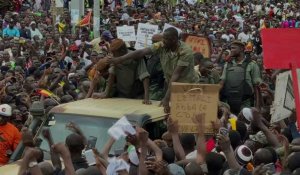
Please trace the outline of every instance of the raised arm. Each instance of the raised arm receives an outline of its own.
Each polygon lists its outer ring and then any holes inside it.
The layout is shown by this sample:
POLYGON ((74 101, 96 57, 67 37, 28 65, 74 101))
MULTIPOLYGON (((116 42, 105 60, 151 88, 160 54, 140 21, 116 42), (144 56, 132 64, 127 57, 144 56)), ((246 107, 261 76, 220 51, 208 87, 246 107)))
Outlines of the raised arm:
POLYGON ((178 132, 178 124, 177 120, 176 122, 174 121, 170 118, 169 118, 167 123, 168 127, 168 132, 170 132, 172 136, 172 140, 175 154, 178 161, 186 159, 185 158, 185 153, 183 148, 181 144, 178 132))
POLYGON ((156 159, 157 161, 161 161, 163 158, 162 154, 162 150, 150 139, 148 139, 147 144, 148 148, 149 148, 155 153, 156 159))
POLYGON ((271 132, 267 126, 263 123, 262 118, 263 118, 261 114, 257 110, 253 108, 252 110, 253 116, 253 124, 259 128, 265 135, 267 139, 268 142, 272 147, 277 148, 281 146, 278 139, 275 134, 271 132))
POLYGON ((177 82, 180 77, 182 74, 182 72, 187 68, 184 66, 177 66, 174 71, 172 75, 171 80, 169 82, 167 91, 161 103, 161 105, 163 105, 165 112, 168 113, 170 112, 169 101, 170 101, 171 91, 172 82, 177 82))
POLYGON ((114 140, 112 137, 110 137, 106 144, 104 146, 101 151, 101 153, 105 159, 106 161, 108 159, 109 151, 110 151, 112 147, 115 142, 115 138, 114 140))
POLYGON ((140 59, 147 55, 151 55, 152 53, 151 48, 144 48, 146 49, 142 49, 131 52, 123 56, 115 58, 110 59, 109 62, 116 65, 128 60, 133 59, 140 59))
POLYGON ((230 169, 234 170, 238 170, 237 171, 241 169, 242 168, 237 161, 234 155, 233 149, 232 149, 229 137, 227 136, 223 136, 225 135, 218 134, 217 136, 218 142, 220 146, 226 157, 228 164, 230 168, 230 169))

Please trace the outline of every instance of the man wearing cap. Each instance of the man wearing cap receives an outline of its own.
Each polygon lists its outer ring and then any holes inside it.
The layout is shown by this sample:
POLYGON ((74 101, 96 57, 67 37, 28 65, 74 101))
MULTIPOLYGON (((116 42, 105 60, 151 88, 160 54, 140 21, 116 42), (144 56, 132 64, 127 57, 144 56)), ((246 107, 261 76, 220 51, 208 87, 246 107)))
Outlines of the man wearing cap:
POLYGON ((0 105, 0 166, 3 165, 7 164, 9 160, 9 157, 16 148, 18 146, 19 142, 21 139, 21 135, 17 128, 15 126, 8 122, 12 114, 12 107, 7 104, 4 104, 0 105))
POLYGON ((165 30, 163 34, 163 41, 154 44, 150 47, 134 51, 123 56, 111 59, 111 63, 115 64, 119 64, 127 60, 134 59, 142 59, 145 55, 158 54, 160 58, 162 69, 164 73, 165 80, 168 85, 168 89, 161 103, 164 106, 165 112, 169 112, 170 110, 169 104, 171 92, 171 86, 172 82, 193 83, 199 83, 199 77, 194 69, 194 58, 192 49, 183 42, 179 41, 178 31, 172 27, 165 30))
POLYGON ((229 104, 233 113, 237 115, 243 107, 249 107, 253 106, 254 100, 254 87, 262 84, 261 73, 260 75, 260 70, 256 62, 252 60, 246 59, 244 52, 245 47, 244 43, 239 41, 235 41, 231 43, 231 61, 226 63, 224 66, 220 84, 221 84, 222 90, 221 92, 224 97, 224 102, 229 104))
POLYGON ((11 19, 9 22, 9 26, 3 30, 3 37, 5 37, 10 40, 11 39, 14 37, 20 37, 20 35, 19 31, 15 26, 15 22, 11 19))

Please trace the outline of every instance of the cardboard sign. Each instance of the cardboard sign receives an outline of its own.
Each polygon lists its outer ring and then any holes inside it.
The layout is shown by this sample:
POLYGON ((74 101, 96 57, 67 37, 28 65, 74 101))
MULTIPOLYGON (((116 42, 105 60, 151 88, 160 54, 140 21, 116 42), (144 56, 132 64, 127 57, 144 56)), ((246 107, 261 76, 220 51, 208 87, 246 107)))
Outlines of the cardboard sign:
POLYGON ((182 34, 184 35, 182 36, 185 43, 192 47, 192 48, 194 52, 198 52, 202 53, 202 55, 206 58, 210 58, 211 54, 211 47, 210 42, 208 38, 203 36, 199 36, 186 34, 182 34))
POLYGON ((300 42, 300 30, 298 29, 263 29, 261 33, 263 47, 263 51, 264 65, 266 69, 290 69, 290 65, 293 61, 294 65, 299 68, 300 66, 300 48, 299 50, 300 45, 299 40, 300 42))
POLYGON ((193 122, 193 118, 198 114, 203 113, 205 114, 205 133, 213 133, 211 126, 211 121, 215 121, 217 117, 217 112, 219 97, 219 93, 220 85, 193 84, 181 83, 172 83, 171 94, 171 115, 173 119, 178 121, 179 125, 179 131, 182 133, 197 133, 197 125, 193 122))
POLYGON ((291 71, 287 71, 287 72, 282 73, 277 76, 276 83, 275 95, 273 105, 271 111, 274 111, 270 114, 272 115, 271 122, 272 123, 278 122, 284 119, 289 117, 291 115, 292 111, 295 107, 294 99, 293 90, 291 79, 291 71))
POLYGON ((120 26, 118 27, 117 28, 117 37, 121 39, 126 42, 135 41, 136 39, 135 30, 134 26, 120 26))
POLYGON ((139 23, 138 26, 137 36, 136 38, 135 49, 142 49, 148 47, 150 47, 152 44, 152 37, 153 35, 158 33, 158 27, 157 25, 153 25, 149 24, 139 23))

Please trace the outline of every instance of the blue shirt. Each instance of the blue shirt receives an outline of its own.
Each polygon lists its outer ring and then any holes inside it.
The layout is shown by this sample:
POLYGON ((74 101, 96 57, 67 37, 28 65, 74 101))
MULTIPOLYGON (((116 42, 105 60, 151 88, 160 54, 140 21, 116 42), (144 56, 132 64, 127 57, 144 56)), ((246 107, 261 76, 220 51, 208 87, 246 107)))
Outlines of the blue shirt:
POLYGON ((8 27, 4 29, 3 32, 3 37, 7 37, 5 36, 12 37, 20 37, 20 33, 18 29, 14 27, 15 28, 11 29, 8 27))

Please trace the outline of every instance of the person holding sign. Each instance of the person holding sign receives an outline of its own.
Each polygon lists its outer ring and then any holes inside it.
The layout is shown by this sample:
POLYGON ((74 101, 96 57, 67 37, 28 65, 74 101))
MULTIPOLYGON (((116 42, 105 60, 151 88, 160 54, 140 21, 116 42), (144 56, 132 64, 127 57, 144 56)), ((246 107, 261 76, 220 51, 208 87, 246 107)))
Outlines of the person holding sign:
POLYGON ((170 102, 171 86, 172 82, 193 83, 199 83, 199 77, 194 69, 194 58, 192 49, 183 42, 179 41, 178 32, 175 28, 172 27, 165 30, 163 34, 163 41, 154 44, 150 47, 143 49, 137 50, 122 56, 111 59, 110 62, 115 65, 119 64, 127 60, 134 59, 138 59, 142 58, 146 55, 157 54, 159 55, 162 68, 166 82, 168 85, 168 89, 161 103, 163 106, 166 113, 169 113, 170 109, 169 102, 170 102))

